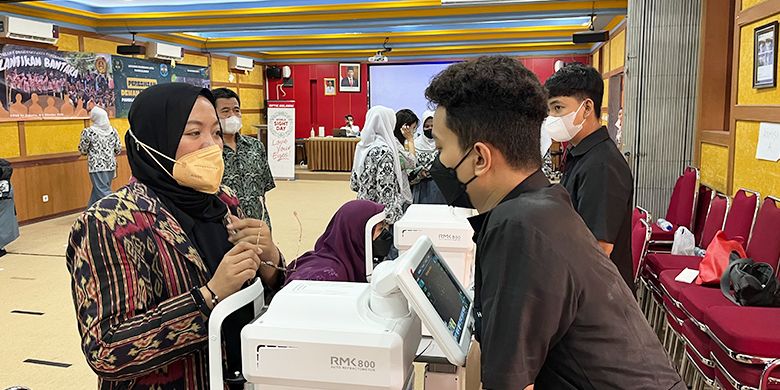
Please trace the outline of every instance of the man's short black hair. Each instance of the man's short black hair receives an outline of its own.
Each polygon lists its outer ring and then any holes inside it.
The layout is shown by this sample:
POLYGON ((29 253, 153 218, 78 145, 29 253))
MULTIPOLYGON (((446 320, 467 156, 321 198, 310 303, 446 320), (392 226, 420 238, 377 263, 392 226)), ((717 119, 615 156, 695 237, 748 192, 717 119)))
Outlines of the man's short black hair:
POLYGON ((419 119, 413 111, 409 109, 400 109, 396 114, 396 122, 394 132, 394 134, 401 144, 403 145, 405 141, 405 138, 401 130, 404 125, 410 125, 415 123, 419 123, 419 119))
POLYGON ((354 119, 353 115, 349 114, 346 114, 344 118, 348 120, 349 119, 354 119))
POLYGON ((215 99, 226 99, 235 98, 237 101, 240 108, 241 102, 239 97, 237 93, 227 88, 219 88, 212 90, 213 96, 214 94, 215 99))
POLYGON ((468 149, 478 142, 486 142, 499 150, 504 156, 509 164, 515 168, 536 169, 541 165, 540 142, 540 128, 547 115, 546 95, 537 77, 517 60, 506 56, 484 56, 473 60, 452 65, 435 77, 424 94, 431 103, 442 106, 446 109, 446 124, 457 135, 462 149, 468 149))
POLYGON ((550 98, 565 96, 570 97, 574 97, 580 100, 591 99, 594 103, 595 112, 597 113, 597 118, 600 118, 603 99, 604 82, 600 73, 593 67, 579 63, 573 63, 563 67, 550 77, 545 84, 548 94, 550 98))

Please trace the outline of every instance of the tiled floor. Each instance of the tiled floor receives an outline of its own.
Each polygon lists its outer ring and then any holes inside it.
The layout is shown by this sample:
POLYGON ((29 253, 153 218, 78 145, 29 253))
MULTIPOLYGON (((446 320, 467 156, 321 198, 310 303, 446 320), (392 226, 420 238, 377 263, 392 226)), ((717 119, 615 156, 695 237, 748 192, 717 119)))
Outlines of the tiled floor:
MULTIPOLYGON (((0 259, 0 390, 16 385, 22 385, 35 390, 80 390, 96 388, 96 377, 85 363, 80 347, 70 289, 70 281, 64 262, 64 253, 71 225, 76 216, 72 215, 20 228, 22 236, 6 248, 10 253, 0 259), (67 368, 25 363, 26 359, 32 359, 69 364, 67 368), (16 310, 43 314, 12 313, 16 310)), ((268 206, 274 228, 274 239, 289 259, 312 248, 319 235, 323 232, 333 213, 344 203, 354 197, 347 181, 314 181, 300 180, 293 182, 277 182, 277 188, 268 194, 268 206), (303 230, 299 246, 299 228, 293 212, 298 214, 303 230)))

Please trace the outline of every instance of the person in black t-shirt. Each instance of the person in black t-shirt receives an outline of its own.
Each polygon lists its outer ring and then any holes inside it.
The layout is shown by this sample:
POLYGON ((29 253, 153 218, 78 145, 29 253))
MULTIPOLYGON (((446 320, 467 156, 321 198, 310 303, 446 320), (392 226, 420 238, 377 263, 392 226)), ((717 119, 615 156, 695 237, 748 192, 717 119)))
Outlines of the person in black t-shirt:
POLYGON ((603 81, 601 75, 593 67, 576 63, 562 68, 546 81, 545 86, 548 91, 548 101, 549 115, 543 126, 553 139, 560 142, 569 142, 563 176, 561 183, 570 194, 573 205, 598 241, 600 246, 616 265, 625 282, 633 292, 635 288, 631 244, 631 219, 633 196, 633 178, 628 165, 610 136, 606 127, 601 125, 601 110, 603 94, 603 81))
POLYGON ((541 171, 540 127, 547 113, 546 94, 535 76, 515 59, 503 56, 490 56, 452 65, 434 78, 425 96, 438 107, 434 116, 433 135, 440 154, 429 170, 449 205, 476 208, 481 214, 470 219, 475 231, 477 247, 474 306, 476 323, 475 335, 481 346, 481 377, 484 390, 611 389, 681 390, 686 388, 614 265, 608 258, 575 210, 565 189, 558 185, 551 185, 541 171))

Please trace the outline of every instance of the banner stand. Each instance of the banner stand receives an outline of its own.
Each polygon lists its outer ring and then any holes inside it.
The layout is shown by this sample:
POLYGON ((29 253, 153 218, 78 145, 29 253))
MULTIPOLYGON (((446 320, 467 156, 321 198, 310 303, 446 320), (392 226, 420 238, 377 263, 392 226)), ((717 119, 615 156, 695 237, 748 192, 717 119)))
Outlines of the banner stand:
POLYGON ((275 100, 268 101, 267 152, 269 165, 274 179, 291 180, 295 180, 295 101, 291 100, 275 100))

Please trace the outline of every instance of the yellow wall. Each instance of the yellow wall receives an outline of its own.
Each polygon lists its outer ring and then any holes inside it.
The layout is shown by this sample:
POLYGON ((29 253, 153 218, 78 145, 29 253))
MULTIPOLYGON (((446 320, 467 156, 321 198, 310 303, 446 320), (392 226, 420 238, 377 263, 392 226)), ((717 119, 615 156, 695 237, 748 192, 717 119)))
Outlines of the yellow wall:
POLYGON ((226 59, 212 58, 211 74, 211 78, 213 82, 235 82, 228 79, 230 74, 228 66, 228 62, 226 59))
POLYGON ((255 65, 253 71, 246 75, 242 74, 239 74, 239 82, 241 83, 252 84, 263 85, 263 69, 262 65, 255 65))
POLYGON ((753 6, 763 1, 773 1, 771 0, 742 0, 741 2, 742 8, 740 9, 744 10, 753 6))
POLYGON ((700 171, 701 175, 701 182, 723 193, 728 193, 727 186, 728 167, 729 151, 727 147, 723 146, 703 143, 701 149, 701 158, 702 162, 700 171))
POLYGON ((774 162, 756 159, 755 156, 758 137, 759 123, 755 122, 737 121, 734 169, 734 190, 741 188, 751 189, 757 191, 763 196, 769 195, 780 197, 780 162, 774 162))
MULTIPOLYGON (((771 195, 780 197, 780 162, 757 160, 755 156, 760 122, 738 120, 736 124, 731 195, 739 188, 747 188, 760 192, 762 196, 771 195)), ((780 13, 742 27, 739 32, 740 36, 739 61, 737 92, 737 104, 747 107, 757 105, 780 105, 780 91, 778 87, 763 89, 752 88, 753 71, 754 29, 774 21, 780 21, 780 13)), ((728 179, 728 148, 703 144, 701 151, 702 182, 718 186, 724 178, 728 179)), ((743 10, 760 2, 760 0, 742 0, 743 10)))
POLYGON ((57 45, 58 45, 58 50, 65 51, 79 51, 79 37, 75 35, 65 34, 64 33, 60 35, 57 45))
POLYGON ((0 123, 0 141, 0 158, 8 158, 17 157, 20 155, 19 146, 19 136, 18 127, 16 122, 6 122, 4 123, 0 123))
POLYGON ((261 114, 257 113, 244 113, 242 116, 242 126, 241 133, 248 135, 255 135, 258 133, 258 129, 254 126, 261 124, 261 114))
POLYGON ((208 67, 208 57, 189 53, 185 53, 185 54, 181 63, 183 64, 199 66, 208 67))
POLYGON ((263 90, 258 88, 248 88, 242 86, 239 90, 239 95, 241 102, 241 107, 244 109, 257 109, 262 107, 263 103, 263 90))
MULTIPOLYGON (((608 41, 592 54, 592 63, 602 75, 609 73, 624 66, 625 60, 625 54, 626 32, 623 30, 618 33, 613 35, 608 41), (599 59, 601 63, 599 66, 599 59)), ((604 91, 602 103, 602 124, 606 125, 608 123, 609 85, 609 79, 605 77, 603 81, 604 87, 604 91)))
POLYGON ((124 140, 125 134, 129 128, 129 123, 127 118, 111 118, 110 121, 112 126, 119 132, 120 140, 123 146, 126 144, 124 140))
MULTIPOLYGON (((49 120, 45 121, 24 121, 26 146, 25 151, 27 157, 76 152, 81 132, 85 126, 85 120, 49 120)), ((260 109, 263 105, 263 69, 261 65, 256 65, 254 70, 246 75, 241 74, 234 78, 233 83, 238 82, 243 107, 250 109, 260 109)), ((21 157, 18 122, 0 122, 0 158, 21 157)), ((84 52, 115 53, 118 43, 111 41, 84 36, 84 52)), ((212 81, 229 82, 229 72, 227 59, 213 56, 214 69, 212 81)), ((58 45, 58 51, 79 51, 79 35, 62 33, 58 45)), ((252 126, 259 124, 262 118, 260 113, 246 113, 243 118, 245 134, 256 134, 257 130, 252 126)), ((182 64, 201 66, 209 66, 209 57, 205 55, 186 53, 182 64)), ((110 122, 119 132, 122 143, 129 124, 126 118, 113 118, 110 122)), ((230 88, 236 90, 235 86, 230 88)))
POLYGON ((609 51, 610 64, 609 69, 614 70, 624 66, 625 58, 625 49, 626 39, 625 30, 624 30, 612 37, 610 41, 610 53, 609 51))
POLYGON ((31 121, 25 122, 26 148, 27 155, 38 155, 68 152, 77 152, 81 133, 85 126, 85 120, 53 120, 51 121, 31 121))
POLYGON ((111 54, 116 52, 116 48, 119 44, 116 42, 98 39, 89 37, 84 37, 84 52, 106 53, 111 54))
POLYGON ((762 26, 773 21, 780 21, 780 14, 742 27, 740 37, 740 42, 739 62, 740 64, 738 76, 739 80, 738 85, 738 104, 748 105, 780 104, 780 88, 776 87, 772 88, 755 89, 752 87, 753 75, 754 32, 754 28, 762 26))

